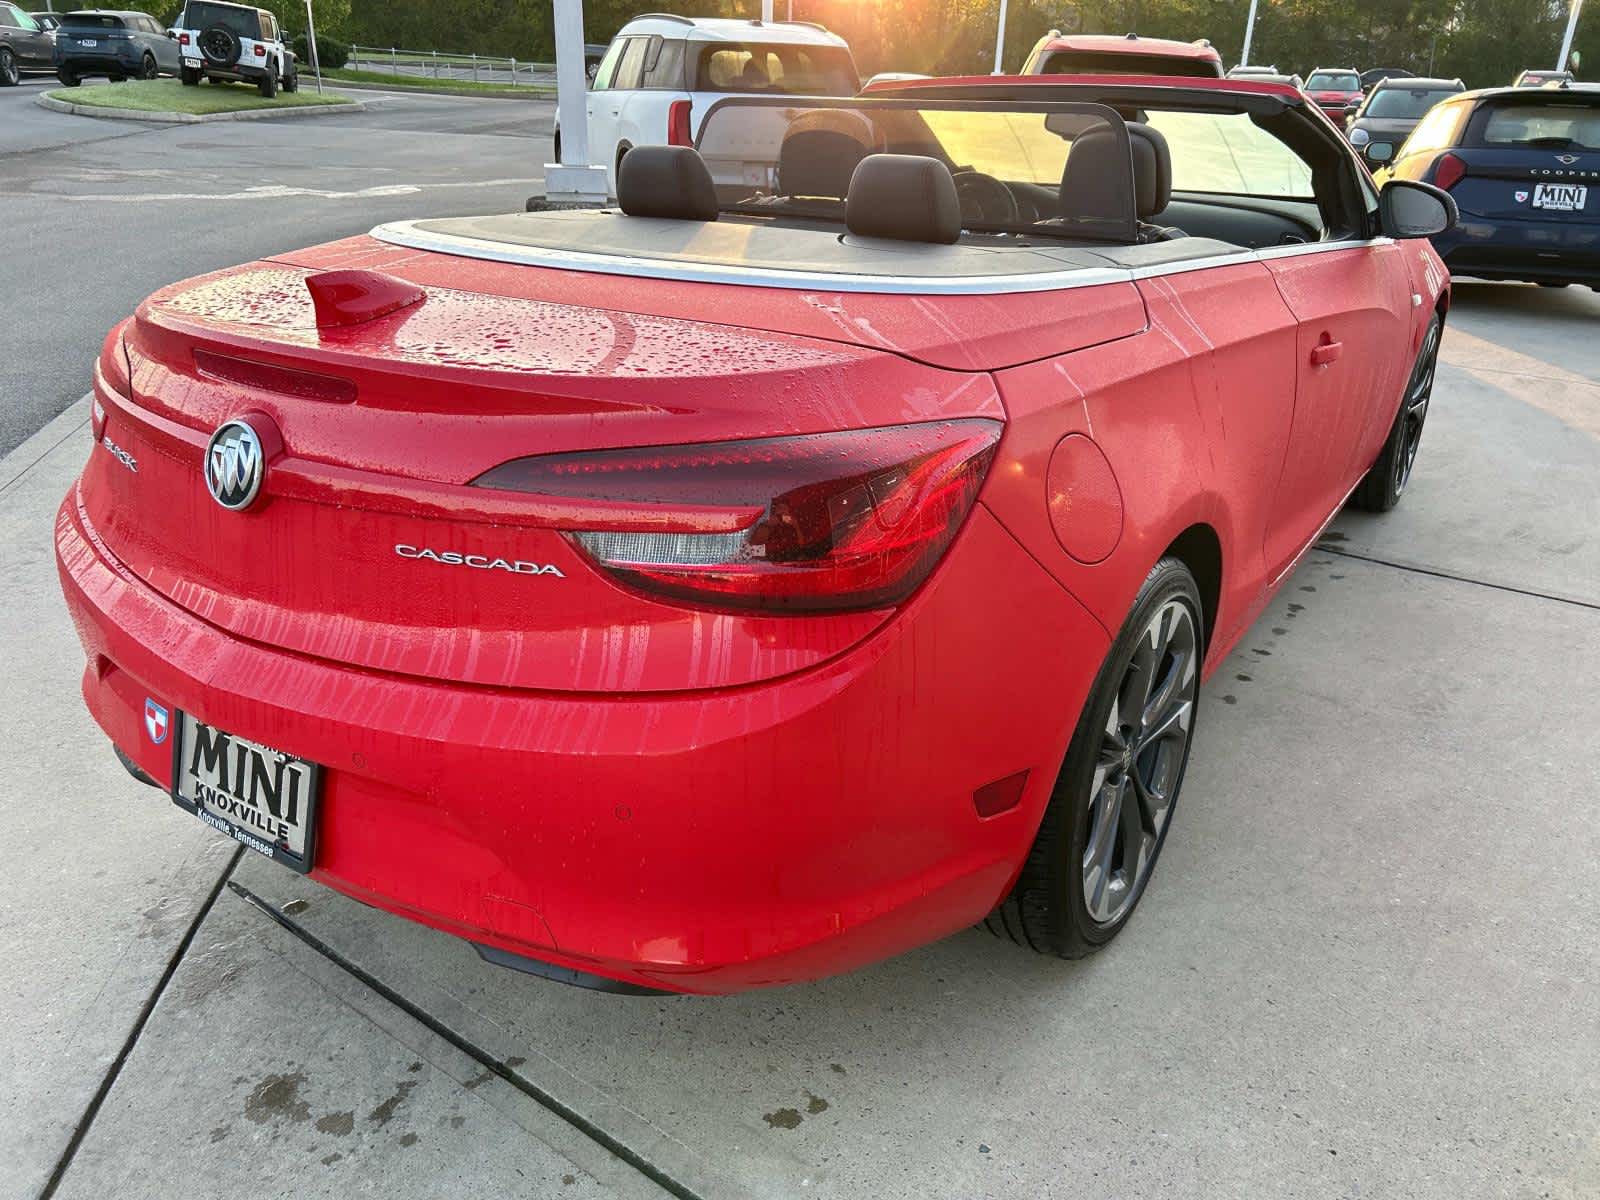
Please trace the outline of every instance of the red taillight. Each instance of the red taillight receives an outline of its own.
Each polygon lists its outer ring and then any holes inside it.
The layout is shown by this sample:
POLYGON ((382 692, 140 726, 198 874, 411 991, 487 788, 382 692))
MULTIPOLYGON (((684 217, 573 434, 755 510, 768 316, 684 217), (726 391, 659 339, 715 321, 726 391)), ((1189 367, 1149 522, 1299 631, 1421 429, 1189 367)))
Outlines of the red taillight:
POLYGON ((667 144, 687 147, 693 145, 690 128, 691 101, 680 99, 670 103, 668 115, 667 144))
POLYGON ((186 46, 190 44, 190 35, 186 32, 180 32, 177 39, 180 46, 186 46))
POLYGON ((266 52, 264 46, 260 44, 256 44, 254 47, 253 52, 256 57, 265 57, 266 52))
POLYGON ((514 460, 479 477, 477 485, 597 502, 628 513, 627 520, 567 534, 587 556, 619 581, 649 593, 699 607, 745 610, 832 611, 890 606, 905 600, 921 584, 950 544, 973 505, 998 441, 1001 426, 992 420, 973 419, 867 430, 736 442, 550 455, 514 460))
POLYGON ((1444 190, 1450 190, 1466 173, 1466 163, 1454 154, 1445 153, 1437 161, 1434 168, 1434 185, 1444 190))

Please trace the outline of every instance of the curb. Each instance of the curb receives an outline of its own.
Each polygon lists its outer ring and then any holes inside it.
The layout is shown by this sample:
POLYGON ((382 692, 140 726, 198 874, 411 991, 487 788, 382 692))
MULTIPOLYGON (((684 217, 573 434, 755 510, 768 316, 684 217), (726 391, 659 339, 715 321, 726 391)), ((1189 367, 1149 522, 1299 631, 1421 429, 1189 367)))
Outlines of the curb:
POLYGON ((547 100, 555 98, 555 89, 542 89, 531 86, 517 90, 523 94, 508 94, 509 90, 501 92, 482 92, 431 87, 348 81, 340 79, 324 79, 325 86, 339 89, 361 90, 475 99, 508 100, 523 102, 534 100, 547 100))
POLYGON ((88 393, 79 398, 0 458, 0 496, 58 447, 76 434, 89 420, 93 393, 88 393))
POLYGON ((370 107, 372 102, 354 99, 338 104, 248 110, 208 114, 192 114, 172 112, 150 112, 91 105, 83 105, 57 100, 44 92, 35 96, 36 105, 50 110, 84 116, 162 124, 274 119, 320 116, 361 111, 370 107))

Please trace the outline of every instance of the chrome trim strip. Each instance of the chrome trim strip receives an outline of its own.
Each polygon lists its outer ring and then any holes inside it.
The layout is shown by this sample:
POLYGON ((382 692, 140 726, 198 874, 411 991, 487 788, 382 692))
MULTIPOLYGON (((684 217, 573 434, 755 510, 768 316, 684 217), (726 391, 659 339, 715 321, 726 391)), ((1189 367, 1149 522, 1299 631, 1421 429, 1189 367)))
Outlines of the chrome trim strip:
POLYGON ((954 277, 889 275, 873 276, 810 270, 793 270, 710 264, 528 246, 419 230, 415 221, 385 223, 371 229, 370 236, 391 245, 481 260, 631 277, 784 289, 887 294, 947 295, 1021 294, 1092 287, 1293 257, 1393 244, 1390 238, 1296 244, 1132 268, 1085 268, 1003 275, 954 277))
POLYGON ((614 275, 784 289, 891 294, 972 295, 1042 292, 1132 282, 1132 271, 1119 268, 1084 268, 1010 275, 950 277, 938 276, 871 276, 834 272, 778 269, 709 264, 514 245, 496 241, 422 231, 411 221, 381 224, 370 231, 371 237, 389 244, 483 260, 614 275))

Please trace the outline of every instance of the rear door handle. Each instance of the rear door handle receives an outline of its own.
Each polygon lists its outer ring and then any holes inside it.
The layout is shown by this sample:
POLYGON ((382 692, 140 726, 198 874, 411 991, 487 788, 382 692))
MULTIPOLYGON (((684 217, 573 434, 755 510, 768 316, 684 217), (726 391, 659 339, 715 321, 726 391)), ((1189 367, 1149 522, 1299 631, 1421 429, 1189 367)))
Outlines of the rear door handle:
POLYGON ((1310 362, 1313 367, 1321 367, 1329 365, 1339 358, 1342 352, 1342 342, 1332 341, 1324 334, 1324 340, 1311 350, 1310 362))

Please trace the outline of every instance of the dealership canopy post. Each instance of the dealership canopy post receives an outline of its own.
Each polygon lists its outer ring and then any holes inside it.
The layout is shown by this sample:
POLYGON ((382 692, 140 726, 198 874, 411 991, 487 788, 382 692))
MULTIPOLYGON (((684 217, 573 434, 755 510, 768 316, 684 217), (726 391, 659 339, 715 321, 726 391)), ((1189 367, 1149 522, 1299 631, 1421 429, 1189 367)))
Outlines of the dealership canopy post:
POLYGON ((1257 0, 1251 0, 1248 12, 1245 34, 1239 65, 1246 66, 1250 64, 1250 56, 1253 37, 1253 32, 1257 14, 1257 0))
POLYGON ((1571 0, 1569 16, 1559 57, 1556 66, 1556 70, 1568 70, 1574 36, 1582 5, 1582 0, 1571 0))
POLYGON ((1007 0, 1000 0, 998 13, 996 42, 992 75, 1003 75, 1003 56, 1007 15, 1007 0))
POLYGON ((317 50, 315 29, 312 8, 312 0, 305 0, 305 6, 307 21, 307 50, 311 63, 319 96, 323 93, 323 83, 320 71, 320 64, 317 50))
POLYGON ((604 204, 608 194, 605 166, 589 164, 582 0, 554 0, 554 34, 560 129, 560 162, 545 164, 545 201, 558 204, 604 204))

